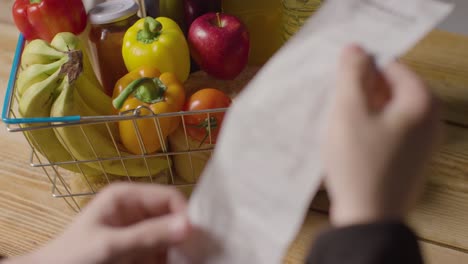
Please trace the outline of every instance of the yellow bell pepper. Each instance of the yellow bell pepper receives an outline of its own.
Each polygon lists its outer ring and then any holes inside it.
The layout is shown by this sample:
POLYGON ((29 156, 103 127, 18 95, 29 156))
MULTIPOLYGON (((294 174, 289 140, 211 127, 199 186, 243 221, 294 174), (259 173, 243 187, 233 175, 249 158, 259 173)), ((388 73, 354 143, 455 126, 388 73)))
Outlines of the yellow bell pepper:
POLYGON ((188 45, 184 35, 177 23, 170 19, 165 17, 160 17, 155 19, 150 17, 146 17, 137 21, 133 26, 128 29, 123 38, 122 53, 127 70, 130 72, 141 66, 152 66, 157 68, 162 72, 171 72, 175 74, 180 82, 184 82, 188 78, 190 70, 190 57, 188 45))
MULTIPOLYGON (((158 70, 151 67, 144 66, 134 70, 123 77, 117 82, 114 92, 113 106, 121 112, 132 111, 138 107, 143 106, 140 111, 141 116, 181 111, 183 107, 185 99, 185 91, 182 84, 173 73, 167 72, 160 74, 158 70)), ((161 149, 161 140, 165 141, 167 136, 175 131, 180 123, 180 117, 155 117, 155 119, 151 118, 139 119, 136 122, 136 128, 133 120, 123 121, 119 122, 119 130, 122 143, 129 151, 135 154, 144 154, 140 145, 140 138, 144 146, 144 153, 152 153, 161 149)))

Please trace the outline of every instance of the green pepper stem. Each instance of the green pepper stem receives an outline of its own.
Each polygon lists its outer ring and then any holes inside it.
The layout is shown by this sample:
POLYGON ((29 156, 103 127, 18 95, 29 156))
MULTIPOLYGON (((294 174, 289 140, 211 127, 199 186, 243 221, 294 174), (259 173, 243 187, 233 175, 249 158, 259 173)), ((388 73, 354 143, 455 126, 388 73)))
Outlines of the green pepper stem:
POLYGON ((137 35, 137 40, 146 44, 149 44, 153 42, 158 38, 161 33, 162 28, 162 24, 158 21, 155 19, 151 17, 145 17, 144 20, 144 24, 143 29, 138 32, 137 35))
POLYGON ((41 0, 30 0, 30 4, 35 4, 40 3, 43 1, 41 0))
POLYGON ((124 103, 131 94, 134 94, 135 97, 142 102, 152 104, 163 101, 164 99, 164 95, 167 89, 167 87, 163 84, 159 78, 153 78, 143 77, 133 81, 112 101, 113 105, 117 110, 121 109, 124 103))

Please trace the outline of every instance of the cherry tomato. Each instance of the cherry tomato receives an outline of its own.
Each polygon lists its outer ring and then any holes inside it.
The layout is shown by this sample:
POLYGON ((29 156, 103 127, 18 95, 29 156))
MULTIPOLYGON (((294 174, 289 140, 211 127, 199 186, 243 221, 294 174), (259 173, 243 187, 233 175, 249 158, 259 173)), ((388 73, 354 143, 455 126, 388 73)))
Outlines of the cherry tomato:
MULTIPOLYGON (((202 143, 215 143, 221 127, 224 117, 224 112, 220 113, 201 114, 187 115, 184 118, 188 135, 192 138, 202 143)), ((232 101, 225 93, 217 89, 209 88, 205 88, 194 93, 187 101, 184 108, 185 111, 203 110, 229 107, 232 101)))

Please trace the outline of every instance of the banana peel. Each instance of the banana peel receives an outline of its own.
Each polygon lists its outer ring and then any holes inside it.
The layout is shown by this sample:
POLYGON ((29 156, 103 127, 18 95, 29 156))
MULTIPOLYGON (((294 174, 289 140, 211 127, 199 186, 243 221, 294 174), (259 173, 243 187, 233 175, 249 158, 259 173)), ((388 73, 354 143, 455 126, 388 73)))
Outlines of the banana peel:
POLYGON ((49 64, 61 59, 64 55, 63 52, 52 47, 45 41, 40 39, 36 39, 28 43, 25 47, 22 53, 21 60, 21 69, 24 69, 32 65, 39 64, 49 64))
POLYGON ((47 64, 34 64, 28 67, 24 70, 20 71, 16 84, 16 91, 19 97, 20 97, 31 87, 35 84, 40 82, 46 79, 59 69, 67 60, 65 56, 60 59, 51 63, 47 64))

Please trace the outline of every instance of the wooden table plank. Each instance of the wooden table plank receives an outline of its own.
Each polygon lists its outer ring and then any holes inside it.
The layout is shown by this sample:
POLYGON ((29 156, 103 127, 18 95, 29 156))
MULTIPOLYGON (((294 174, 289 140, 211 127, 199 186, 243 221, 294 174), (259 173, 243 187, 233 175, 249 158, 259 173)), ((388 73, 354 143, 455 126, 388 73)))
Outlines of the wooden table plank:
POLYGON ((468 36, 461 35, 438 30, 434 30, 421 41, 409 52, 401 59, 420 75, 429 85, 438 98, 442 100, 444 108, 444 118, 452 122, 461 124, 468 125, 468 85, 468 36))
MULTIPOLYGON (((0 7, 1 5, 0 12, 0 23, 11 23, 12 19, 11 14, 11 8, 15 0, 0 0, 0 7)), ((1 25, 0 28, 2 28, 1 25)))
POLYGON ((463 252, 462 252, 430 243, 422 242, 420 244, 424 257, 426 264, 447 264, 451 263, 455 264, 468 263, 468 254, 463 252))

